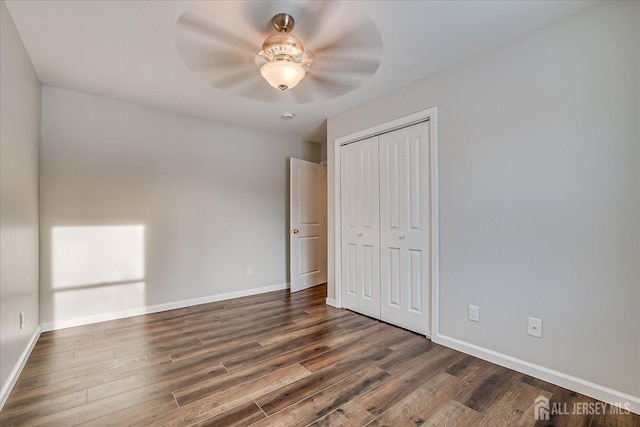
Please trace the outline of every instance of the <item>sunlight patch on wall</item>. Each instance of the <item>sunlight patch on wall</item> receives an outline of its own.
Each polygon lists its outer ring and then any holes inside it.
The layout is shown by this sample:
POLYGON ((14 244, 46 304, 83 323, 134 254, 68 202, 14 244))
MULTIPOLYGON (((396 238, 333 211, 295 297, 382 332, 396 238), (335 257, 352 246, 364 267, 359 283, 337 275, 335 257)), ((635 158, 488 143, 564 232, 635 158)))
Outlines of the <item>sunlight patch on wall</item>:
POLYGON ((86 317, 92 317, 145 307, 145 226, 135 225, 133 226, 98 226, 52 227, 52 284, 54 308, 54 320, 62 320, 86 317))
POLYGON ((97 285, 103 283, 107 283, 140 280, 144 278, 144 226, 94 226, 72 227, 53 227, 52 232, 52 286, 54 290, 73 287, 97 285))

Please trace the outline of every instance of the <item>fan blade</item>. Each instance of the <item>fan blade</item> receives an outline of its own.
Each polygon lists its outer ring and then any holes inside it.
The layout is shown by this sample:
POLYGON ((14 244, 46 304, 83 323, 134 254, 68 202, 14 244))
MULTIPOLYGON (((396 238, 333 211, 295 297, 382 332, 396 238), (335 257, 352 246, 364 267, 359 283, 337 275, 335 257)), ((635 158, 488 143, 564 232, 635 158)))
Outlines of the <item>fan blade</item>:
POLYGON ((340 75, 336 76, 332 75, 322 75, 322 73, 314 73, 308 75, 297 87, 286 92, 291 92, 296 103, 307 103, 325 99, 333 98, 349 92, 359 87, 363 82, 359 79, 355 79, 340 75))
POLYGON ((200 39, 205 42, 210 46, 215 46, 220 50, 242 51, 242 52, 255 54, 260 50, 261 40, 254 40, 248 39, 239 32, 228 29, 219 24, 193 12, 188 11, 181 14, 176 23, 177 30, 176 37, 176 41, 185 40, 189 40, 194 41, 200 39))
MULTIPOLYGON (((310 16, 303 22, 302 17, 306 18, 304 12, 301 18, 300 30, 297 34, 303 41, 305 47, 316 56, 328 49, 333 54, 340 53, 348 55, 359 54, 370 54, 379 58, 382 51, 382 39, 376 26, 364 12, 363 7, 357 2, 347 2, 329 1, 327 2, 312 2, 313 6, 307 6, 306 11, 310 16)), ((294 33, 298 30, 298 25, 295 26, 294 33)))
POLYGON ((326 55, 365 55, 375 57, 380 57, 382 50, 382 40, 376 28, 372 25, 359 25, 342 31, 338 34, 333 34, 327 37, 320 39, 317 44, 309 42, 308 47, 315 56, 326 55))
POLYGON ((178 20, 175 38, 176 48, 180 56, 189 69, 216 87, 224 88, 232 87, 240 83, 244 79, 252 79, 259 76, 254 60, 255 56, 255 45, 244 40, 223 27, 191 12, 184 12, 178 20))
POLYGON ((377 58, 359 58, 351 57, 329 56, 322 55, 317 57, 316 66, 312 73, 340 73, 360 75, 367 77, 376 73, 380 65, 380 60, 377 58))
POLYGON ((379 70, 383 48, 382 38, 374 23, 363 13, 361 8, 350 2, 321 2, 325 5, 320 11, 314 28, 314 32, 309 34, 310 39, 303 39, 305 46, 314 56, 315 66, 308 74, 305 80, 302 93, 298 98, 303 98, 303 102, 308 102, 320 99, 330 99, 352 91, 358 87, 379 70))
POLYGON ((247 57, 243 55, 233 53, 229 53, 224 55, 217 55, 205 46, 201 46, 186 45, 179 48, 179 53, 185 64, 194 72, 207 78, 228 72, 240 72, 247 68, 257 70, 256 65, 247 57))
POLYGON ((339 78, 332 76, 315 75, 310 81, 318 84, 325 91, 331 94, 331 97, 346 93, 360 86, 361 82, 359 79, 355 80, 346 78, 343 75, 339 78))
POLYGON ((252 68, 247 68, 241 71, 235 71, 231 73, 225 73, 221 76, 215 76, 208 82, 215 87, 225 90, 232 90, 240 86, 243 86, 251 82, 259 81, 259 75, 256 75, 256 70, 252 68))
POLYGON ((303 42, 315 39, 325 30, 327 25, 339 19, 341 8, 340 2, 330 1, 311 1, 304 3, 296 3, 289 13, 294 17, 296 24, 294 28, 295 33, 303 42))

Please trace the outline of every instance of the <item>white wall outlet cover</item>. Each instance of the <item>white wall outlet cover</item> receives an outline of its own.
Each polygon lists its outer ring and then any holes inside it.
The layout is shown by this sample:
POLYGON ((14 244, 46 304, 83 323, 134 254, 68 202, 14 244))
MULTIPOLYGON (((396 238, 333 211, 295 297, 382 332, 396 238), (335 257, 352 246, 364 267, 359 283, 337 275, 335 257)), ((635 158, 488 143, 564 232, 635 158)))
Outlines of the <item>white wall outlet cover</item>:
POLYGON ((247 267, 246 270, 246 275, 248 276, 252 276, 253 274, 253 268, 251 267, 247 267))
POLYGON ((479 320, 479 307, 474 305, 469 305, 468 308, 468 318, 469 320, 478 322, 479 320))
POLYGON ((528 320, 528 334, 535 337, 541 338, 542 336, 542 320, 537 318, 529 317, 528 320))

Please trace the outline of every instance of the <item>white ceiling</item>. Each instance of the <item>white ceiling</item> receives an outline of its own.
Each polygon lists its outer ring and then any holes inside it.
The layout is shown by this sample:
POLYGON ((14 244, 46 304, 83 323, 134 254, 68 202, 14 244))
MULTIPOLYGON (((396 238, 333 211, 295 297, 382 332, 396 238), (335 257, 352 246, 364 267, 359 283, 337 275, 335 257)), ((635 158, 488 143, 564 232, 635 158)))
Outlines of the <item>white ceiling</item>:
MULTIPOLYGON (((306 4, 302 2, 180 1, 30 1, 6 0, 8 7, 42 84, 217 120, 280 134, 294 135, 303 139, 320 142, 326 138, 325 119, 359 104, 534 30, 588 6, 595 2, 575 1, 358 1, 340 3, 348 9, 367 15, 381 33, 383 47, 381 64, 376 74, 355 90, 332 99, 304 104, 270 103, 243 98, 213 87, 188 69, 177 54, 175 43, 176 21, 184 11, 189 10, 202 14, 211 20, 233 26, 255 41, 257 54, 268 28, 268 22, 275 13, 297 11, 306 4), (293 121, 282 121, 279 116, 285 111, 292 111, 297 115, 293 121)), ((335 23, 313 22, 314 16, 297 17, 295 33, 302 39, 305 25, 338 25, 335 23)), ((350 13, 344 13, 344 28, 348 28, 350 13)), ((256 80, 261 78, 256 68, 256 80)))

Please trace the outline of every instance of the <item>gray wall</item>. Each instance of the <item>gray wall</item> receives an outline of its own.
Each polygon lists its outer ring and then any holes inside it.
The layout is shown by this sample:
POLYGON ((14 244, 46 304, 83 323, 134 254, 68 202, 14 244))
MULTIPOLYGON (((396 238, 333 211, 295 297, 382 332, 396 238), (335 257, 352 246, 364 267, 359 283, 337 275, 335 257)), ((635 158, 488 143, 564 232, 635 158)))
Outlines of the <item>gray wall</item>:
POLYGON ((0 372, 1 384, 4 389, 12 371, 39 326, 38 283, 39 277, 38 224, 38 151, 40 135, 40 84, 4 2, 0 2, 0 38, 2 42, 0 61, 0 257, 0 372), (22 309, 25 313, 25 327, 21 330, 19 326, 19 314, 22 309))
POLYGON ((41 306, 42 324, 92 316, 288 283, 288 157, 319 161, 321 145, 239 127, 44 86, 42 97, 41 203, 41 306), (248 266, 253 267, 253 277, 245 275, 248 266))
MULTIPOLYGON (((640 69, 640 2, 604 2, 468 61, 449 68, 328 120, 329 176, 333 178, 334 139, 433 106, 438 106, 439 145, 441 262, 440 267, 441 334, 640 397, 640 69), (542 340, 527 336, 527 315, 544 320, 542 340), (480 305, 481 320, 478 324, 467 320, 467 304, 480 305)), ((335 224, 330 224, 331 241, 335 224)))

